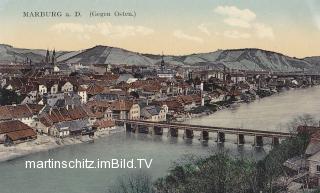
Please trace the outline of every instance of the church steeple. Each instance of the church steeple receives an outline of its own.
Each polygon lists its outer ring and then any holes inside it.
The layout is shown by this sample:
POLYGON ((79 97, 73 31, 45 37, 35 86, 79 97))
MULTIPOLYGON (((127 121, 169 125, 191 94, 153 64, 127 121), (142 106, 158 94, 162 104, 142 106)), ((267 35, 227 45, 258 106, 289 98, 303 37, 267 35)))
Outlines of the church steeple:
POLYGON ((56 65, 55 64, 56 60, 55 62, 56 58, 56 55, 55 50, 54 48, 52 55, 51 61, 52 65, 56 65))
POLYGON ((160 69, 163 71, 165 68, 164 57, 163 52, 161 58, 160 69))
POLYGON ((46 54, 45 62, 47 65, 50 61, 50 54, 48 48, 46 54))

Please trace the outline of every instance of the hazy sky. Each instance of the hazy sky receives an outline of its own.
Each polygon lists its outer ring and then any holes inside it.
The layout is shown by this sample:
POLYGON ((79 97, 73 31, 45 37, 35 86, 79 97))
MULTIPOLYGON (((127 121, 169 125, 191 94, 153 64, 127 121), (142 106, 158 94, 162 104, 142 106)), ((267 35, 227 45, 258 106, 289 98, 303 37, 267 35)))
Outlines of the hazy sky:
POLYGON ((68 50, 78 50, 97 45, 105 45, 119 47, 138 52, 159 54, 160 53, 180 55, 185 54, 214 51, 218 49, 247 48, 260 48, 280 52, 291 56, 302 57, 316 55, 320 55, 320 1, 314 0, 67 0, 0 0, 0 43, 6 43, 17 47, 68 50), (77 11, 81 12, 82 17, 34 18, 23 18, 23 12, 32 12, 34 11, 57 11, 73 13, 77 11), (89 17, 89 11, 104 12, 109 12, 113 15, 115 10, 136 12, 136 17, 89 17))

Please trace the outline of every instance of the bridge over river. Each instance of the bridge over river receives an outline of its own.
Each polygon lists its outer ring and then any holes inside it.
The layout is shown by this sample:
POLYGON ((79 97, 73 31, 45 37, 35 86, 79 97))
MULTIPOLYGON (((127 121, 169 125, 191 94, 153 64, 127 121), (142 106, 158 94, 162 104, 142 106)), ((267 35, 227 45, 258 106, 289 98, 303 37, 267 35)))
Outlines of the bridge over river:
POLYGON ((163 131, 166 130, 167 135, 173 137, 178 137, 179 130, 183 130, 183 138, 194 138, 194 132, 200 132, 200 140, 209 140, 209 133, 217 133, 217 137, 216 141, 220 143, 225 142, 225 135, 228 134, 236 135, 238 145, 245 145, 245 136, 254 136, 254 146, 263 146, 263 138, 272 138, 272 145, 278 145, 281 138, 295 137, 293 133, 287 132, 269 131, 237 128, 219 127, 211 126, 197 125, 177 123, 160 122, 156 122, 140 120, 117 119, 116 123, 120 124, 124 124, 127 131, 138 133, 146 133, 150 134, 161 135, 166 132, 163 131))

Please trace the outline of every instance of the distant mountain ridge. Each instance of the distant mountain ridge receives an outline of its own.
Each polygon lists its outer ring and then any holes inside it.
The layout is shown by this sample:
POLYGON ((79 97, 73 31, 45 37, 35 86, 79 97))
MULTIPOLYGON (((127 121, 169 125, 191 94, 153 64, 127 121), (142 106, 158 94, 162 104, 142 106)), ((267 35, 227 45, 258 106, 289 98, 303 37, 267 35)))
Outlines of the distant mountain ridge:
MULTIPOLYGON (((298 71, 302 70, 311 71, 320 71, 320 56, 308 57, 300 59, 294 57, 290 57, 276 52, 253 48, 245 48, 243 49, 239 49, 219 50, 214 52, 193 54, 181 56, 172 56, 168 55, 164 57, 165 62, 175 65, 188 65, 190 66, 207 64, 214 66, 222 64, 229 68, 235 69, 250 70, 286 71, 298 71)), ((158 65, 161 59, 161 55, 145 54, 129 51, 124 49, 99 45, 84 50, 74 51, 57 51, 56 53, 58 62, 65 63, 100 64, 129 65, 136 65, 151 66, 158 65)), ((27 57, 37 64, 45 58, 46 50, 36 49, 31 49, 15 48, 9 45, 0 44, 0 63, 13 62, 15 61, 20 62, 24 61, 27 57)))

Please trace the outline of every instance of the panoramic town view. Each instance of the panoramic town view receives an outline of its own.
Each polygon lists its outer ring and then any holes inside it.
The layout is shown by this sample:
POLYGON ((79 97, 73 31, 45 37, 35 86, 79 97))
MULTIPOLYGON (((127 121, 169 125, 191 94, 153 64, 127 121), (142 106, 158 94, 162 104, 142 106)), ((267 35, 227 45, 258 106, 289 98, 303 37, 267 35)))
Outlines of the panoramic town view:
POLYGON ((320 16, 320 3, 314 0, 246 1, 178 1, 141 1, 87 0, 73 1, 0 0, 0 154, 0 193, 262 193, 320 193, 320 187, 320 16))

